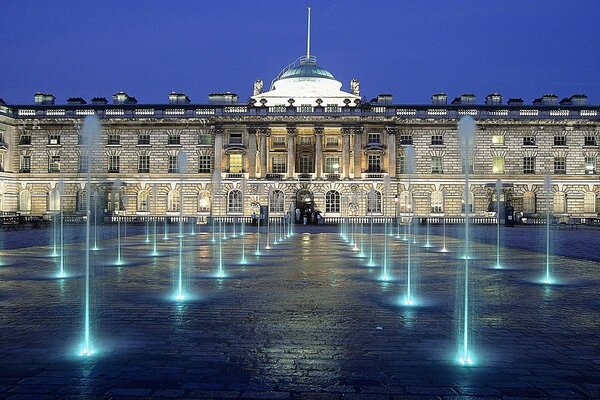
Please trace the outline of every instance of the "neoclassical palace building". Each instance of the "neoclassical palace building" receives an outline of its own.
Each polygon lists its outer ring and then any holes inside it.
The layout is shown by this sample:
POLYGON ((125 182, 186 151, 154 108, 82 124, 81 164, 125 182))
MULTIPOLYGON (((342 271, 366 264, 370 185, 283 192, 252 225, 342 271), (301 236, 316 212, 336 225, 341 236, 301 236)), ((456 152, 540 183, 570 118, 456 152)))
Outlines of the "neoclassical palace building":
POLYGON ((266 88, 261 80, 256 80, 251 98, 242 101, 233 93, 209 94, 207 103, 195 104, 183 93, 170 93, 165 104, 141 104, 124 92, 114 94, 110 103, 104 98, 69 98, 65 104, 56 102, 54 95, 37 93, 32 104, 10 104, 0 100, 0 210, 41 216, 55 212, 62 206, 65 213, 82 213, 85 209, 86 176, 89 168, 95 205, 104 211, 140 217, 184 214, 205 221, 209 216, 249 217, 258 205, 268 206, 272 216, 293 209, 320 211, 326 221, 349 215, 390 217, 415 215, 426 217, 494 216, 496 180, 502 179, 501 202, 508 202, 526 218, 544 214, 549 206, 553 215, 579 219, 597 217, 600 206, 600 183, 597 176, 600 132, 599 106, 589 106, 585 95, 576 95, 560 100, 556 95, 545 95, 529 104, 493 92, 480 102, 473 94, 463 94, 448 102, 447 94, 433 94, 431 104, 394 104, 392 95, 382 94, 369 101, 363 99, 358 80, 351 80, 349 91, 342 91, 342 84, 309 54, 285 68, 266 88), (467 114, 475 119, 477 128, 472 160, 467 164, 470 171, 470 210, 464 208, 464 169, 458 137, 458 120, 467 114), (102 124, 97 143, 89 159, 80 134, 85 116, 96 115, 102 124), (414 174, 407 175, 407 147, 414 148, 414 174), (551 194, 543 188, 546 174, 552 177, 551 194))

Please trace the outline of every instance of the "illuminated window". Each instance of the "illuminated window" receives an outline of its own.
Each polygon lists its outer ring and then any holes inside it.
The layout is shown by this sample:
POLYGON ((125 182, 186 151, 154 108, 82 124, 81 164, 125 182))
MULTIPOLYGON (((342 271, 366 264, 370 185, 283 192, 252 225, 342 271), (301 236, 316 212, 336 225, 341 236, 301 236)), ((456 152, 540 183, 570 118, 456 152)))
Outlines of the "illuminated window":
POLYGON ((596 173, 596 157, 592 156, 586 156, 584 161, 585 165, 585 174, 592 175, 596 173))
POLYGON ((137 210, 140 212, 149 212, 149 192, 147 191, 142 191, 138 193, 137 200, 137 210))
POLYGON ((399 204, 400 212, 406 213, 411 212, 412 212, 412 193, 408 191, 404 191, 400 193, 399 200, 399 204))
POLYGON ((52 190, 47 194, 47 210, 49 211, 56 212, 60 210, 60 204, 61 196, 59 190, 56 188, 52 190))
POLYGON ((284 204, 285 199, 284 194, 281 190, 273 190, 273 191, 270 198, 270 211, 280 213, 284 212, 285 207, 284 204))
POLYGON ((52 131, 52 132, 49 133, 48 138, 48 144, 51 145, 59 145, 60 143, 60 133, 52 131))
POLYGON ((19 211, 22 211, 27 212, 31 211, 31 194, 29 190, 22 190, 19 194, 19 211))
POLYGON ((325 200, 325 211, 328 213, 339 213, 340 211, 340 193, 334 190, 331 190, 326 193, 325 200))
POLYGON ((60 160, 60 156, 49 156, 49 160, 48 171, 50 173, 56 173, 60 172, 60 165, 61 167, 60 160))
POLYGON ((494 156, 493 159, 493 164, 492 173, 497 174, 504 174, 504 170, 505 162, 504 156, 494 156))
POLYGON ((339 172, 340 166, 340 158, 338 157, 325 157, 325 170, 324 172, 328 174, 335 174, 339 172))
POLYGON ((492 136, 492 144, 495 145, 504 145, 505 143, 505 139, 504 135, 496 135, 492 136))
POLYGON ((76 201, 76 207, 77 211, 82 212, 88 211, 87 210, 87 196, 86 191, 82 190, 81 190, 77 192, 76 201))
POLYGON ((172 212, 179 212, 181 204, 180 203, 180 192, 175 190, 173 190, 168 192, 167 201, 167 211, 172 212))
POLYGON ((227 213, 243 213, 243 198, 241 190, 233 190, 228 193, 228 201, 227 206, 228 204, 227 213))
POLYGON ((232 173, 241 173, 242 171, 242 154, 230 154, 229 157, 229 172, 232 173))
POLYGON ((287 156, 278 155, 272 157, 272 172, 275 173, 285 173, 287 170, 287 156))
POLYGON ((557 214, 562 214, 566 213, 566 194, 563 192, 555 192, 553 196, 553 212, 557 214))
POLYGON ((209 192, 205 191, 203 191, 199 193, 198 200, 198 212, 209 212, 210 210, 211 205, 210 196, 209 192))
POLYGON ((444 200, 443 193, 440 191, 435 191, 431 193, 431 212, 434 213, 443 213, 444 211, 444 200))

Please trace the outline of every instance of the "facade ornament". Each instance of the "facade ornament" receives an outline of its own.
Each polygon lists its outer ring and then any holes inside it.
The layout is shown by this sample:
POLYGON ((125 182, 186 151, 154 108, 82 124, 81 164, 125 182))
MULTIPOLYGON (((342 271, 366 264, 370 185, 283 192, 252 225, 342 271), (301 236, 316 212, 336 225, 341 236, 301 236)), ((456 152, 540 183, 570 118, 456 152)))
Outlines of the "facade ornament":
POLYGON ((358 79, 354 78, 355 79, 352 79, 350 83, 351 91, 352 94, 358 96, 360 96, 360 84, 358 79))
POLYGON ((253 94, 255 96, 263 93, 263 82, 261 79, 258 79, 254 81, 253 94))

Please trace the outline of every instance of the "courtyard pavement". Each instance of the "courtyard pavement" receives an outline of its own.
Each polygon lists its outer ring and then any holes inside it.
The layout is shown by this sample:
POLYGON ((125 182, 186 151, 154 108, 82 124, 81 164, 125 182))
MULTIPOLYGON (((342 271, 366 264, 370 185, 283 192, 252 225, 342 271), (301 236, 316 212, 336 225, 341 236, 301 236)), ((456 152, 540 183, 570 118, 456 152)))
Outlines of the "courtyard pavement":
POLYGON ((144 243, 143 227, 129 227, 129 237, 122 239, 124 266, 115 266, 117 248, 115 227, 99 228, 99 249, 91 257, 92 336, 96 352, 91 358, 78 356, 83 336, 84 259, 81 227, 68 227, 64 263, 69 279, 55 279, 60 257, 52 257, 51 229, 0 233, 5 249, 0 255, 0 393, 0 399, 234 398, 255 399, 464 399, 600 398, 600 333, 599 264, 588 254, 597 252, 600 233, 596 230, 554 231, 553 244, 568 256, 552 255, 551 262, 556 285, 538 284, 544 270, 545 255, 537 251, 543 243, 543 229, 531 227, 503 228, 502 270, 492 269, 496 255, 491 227, 475 227, 470 265, 473 367, 457 365, 463 262, 459 231, 449 228, 448 253, 439 252, 443 239, 431 228, 431 248, 425 248, 425 227, 419 227, 417 243, 411 245, 413 293, 419 301, 415 307, 402 306, 400 301, 406 293, 408 242, 378 233, 373 236, 374 267, 366 267, 372 237, 356 233, 357 248, 362 245, 367 257, 361 258, 337 233, 338 227, 297 226, 297 234, 265 251, 266 234, 260 236, 261 257, 253 256, 258 242, 254 229, 242 239, 232 239, 231 225, 220 250, 209 231, 183 237, 182 261, 186 301, 173 300, 177 279, 179 237, 173 233, 157 235, 158 256, 150 256, 153 243, 144 243), (384 252, 389 256, 389 281, 381 280, 384 252), (216 278, 220 257, 226 278, 216 278), (243 251, 249 263, 238 264, 243 251))

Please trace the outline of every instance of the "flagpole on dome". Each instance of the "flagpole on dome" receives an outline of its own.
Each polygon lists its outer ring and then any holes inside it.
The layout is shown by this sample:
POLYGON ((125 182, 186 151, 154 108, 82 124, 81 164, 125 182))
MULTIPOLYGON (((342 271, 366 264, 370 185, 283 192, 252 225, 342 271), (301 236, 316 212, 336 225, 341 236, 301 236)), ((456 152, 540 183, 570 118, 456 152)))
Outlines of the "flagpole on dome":
POLYGON ((308 20, 307 39, 307 52, 306 54, 307 62, 310 58, 310 45, 311 25, 311 8, 312 7, 308 6, 308 20))

